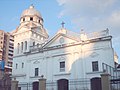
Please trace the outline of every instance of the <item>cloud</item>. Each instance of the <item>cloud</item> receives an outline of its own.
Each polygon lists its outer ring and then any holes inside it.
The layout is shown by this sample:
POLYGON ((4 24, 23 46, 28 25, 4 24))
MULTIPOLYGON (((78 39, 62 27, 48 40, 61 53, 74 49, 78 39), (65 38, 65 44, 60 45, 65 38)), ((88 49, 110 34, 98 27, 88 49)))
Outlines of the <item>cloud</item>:
POLYGON ((120 27, 120 10, 118 11, 116 11, 112 13, 110 17, 109 17, 107 21, 108 21, 108 23, 115 27, 120 27))
POLYGON ((84 15, 93 14, 91 15, 96 14, 94 15, 101 13, 99 12, 104 13, 104 11, 112 5, 113 5, 116 0, 58 0, 56 1, 60 4, 59 5, 64 7, 64 10, 62 12, 64 11, 64 14, 69 14, 73 15, 77 14, 84 15))
POLYGON ((79 30, 82 27, 86 28, 88 32, 89 31, 95 31, 103 29, 110 28, 112 33, 114 34, 118 34, 119 31, 118 30, 120 27, 119 22, 120 24, 120 6, 119 8, 120 1, 118 0, 57 0, 58 4, 63 7, 63 9, 59 14, 59 18, 66 16, 68 16, 72 17, 71 20, 71 21, 79 30), (116 31, 117 33, 114 32, 116 31))
POLYGON ((64 11, 61 11, 58 16, 58 18, 62 18, 64 15, 64 11))
POLYGON ((66 3, 68 1, 66 0, 58 0, 56 1, 60 4, 58 5, 62 5, 66 3))
MULTIPOLYGON (((119 31, 120 27, 120 0, 57 0, 58 4, 63 8, 59 14, 59 18, 61 18, 65 16, 71 17, 71 21, 76 28, 76 29, 81 30, 79 29, 83 28, 86 30, 84 31, 90 32, 104 30, 109 27, 110 33, 113 37, 113 43, 115 48, 119 48, 120 42, 120 29, 119 31)), ((119 53, 120 55, 120 49, 116 49, 119 53)))

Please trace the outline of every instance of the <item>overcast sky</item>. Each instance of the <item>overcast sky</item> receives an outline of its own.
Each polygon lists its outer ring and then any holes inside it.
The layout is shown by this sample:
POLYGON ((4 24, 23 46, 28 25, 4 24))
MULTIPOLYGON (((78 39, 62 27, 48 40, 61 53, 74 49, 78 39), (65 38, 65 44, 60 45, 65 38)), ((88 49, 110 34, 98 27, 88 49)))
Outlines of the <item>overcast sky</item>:
POLYGON ((113 37, 113 46, 119 57, 120 57, 120 15, 120 0, 0 0, 0 29, 4 30, 8 32, 9 32, 15 29, 19 24, 20 16, 23 11, 24 10, 28 8, 31 4, 33 4, 37 10, 41 13, 44 20, 44 25, 48 32, 50 36, 53 36, 61 26, 61 22, 63 21, 66 23, 65 26, 68 30, 74 31, 79 33, 81 29, 85 29, 83 30, 88 33, 91 32, 104 30, 107 28, 109 29, 110 33, 113 37))

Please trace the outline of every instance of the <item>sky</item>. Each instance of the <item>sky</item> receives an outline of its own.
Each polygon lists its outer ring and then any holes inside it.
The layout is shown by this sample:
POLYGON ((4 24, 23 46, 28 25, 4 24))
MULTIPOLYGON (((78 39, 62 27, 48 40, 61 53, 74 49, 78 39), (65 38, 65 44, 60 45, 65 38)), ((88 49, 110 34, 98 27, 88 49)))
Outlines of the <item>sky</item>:
POLYGON ((82 29, 87 33, 89 33, 104 30, 107 28, 109 29, 110 35, 112 35, 113 39, 112 40, 113 46, 119 57, 120 57, 120 15, 120 0, 0 0, 0 29, 6 31, 6 32, 10 32, 16 29, 17 26, 19 26, 20 18, 21 15, 24 10, 28 8, 32 3, 35 7, 41 14, 44 20, 44 26, 47 30, 49 34, 49 36, 53 36, 61 27, 61 22, 64 21, 65 23, 65 28, 72 31, 79 33, 80 33, 81 29, 82 29))

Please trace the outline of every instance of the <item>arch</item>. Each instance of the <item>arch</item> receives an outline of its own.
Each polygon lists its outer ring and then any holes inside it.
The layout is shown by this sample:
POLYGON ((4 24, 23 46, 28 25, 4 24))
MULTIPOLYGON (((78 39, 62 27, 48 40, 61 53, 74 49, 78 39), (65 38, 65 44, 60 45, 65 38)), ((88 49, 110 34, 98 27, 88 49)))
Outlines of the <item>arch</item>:
POLYGON ((43 37, 41 37, 41 40, 43 40, 43 37))
POLYGON ((37 38, 39 39, 40 37, 38 34, 37 38))
POLYGON ((38 21, 40 24, 40 19, 38 21))
POLYGON ((23 18, 23 23, 25 20, 25 18, 23 18))
POLYGON ((33 85, 33 90, 39 90, 39 83, 40 82, 36 81, 32 83, 33 85))
POLYGON ((33 21, 33 17, 30 17, 30 21, 33 21))
POLYGON ((25 50, 27 50, 27 41, 25 41, 25 50))
POLYGON ((58 86, 58 90, 69 90, 69 80, 65 79, 59 79, 57 82, 58 86))
POLYGON ((101 78, 99 77, 95 77, 91 79, 91 90, 102 90, 101 82, 101 78))

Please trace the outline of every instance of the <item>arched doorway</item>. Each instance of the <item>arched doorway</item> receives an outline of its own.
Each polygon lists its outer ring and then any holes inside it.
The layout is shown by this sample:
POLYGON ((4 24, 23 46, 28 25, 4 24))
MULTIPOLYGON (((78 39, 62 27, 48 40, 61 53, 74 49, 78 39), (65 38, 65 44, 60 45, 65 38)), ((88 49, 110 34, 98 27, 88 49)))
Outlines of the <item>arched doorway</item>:
POLYGON ((37 82, 33 82, 33 90, 39 90, 39 82, 35 81, 37 82))
POLYGON ((99 77, 95 77, 91 79, 91 90, 102 90, 101 83, 101 78, 99 77))
POLYGON ((66 79, 61 79, 57 81, 58 86, 58 90, 69 90, 69 81, 66 79))

